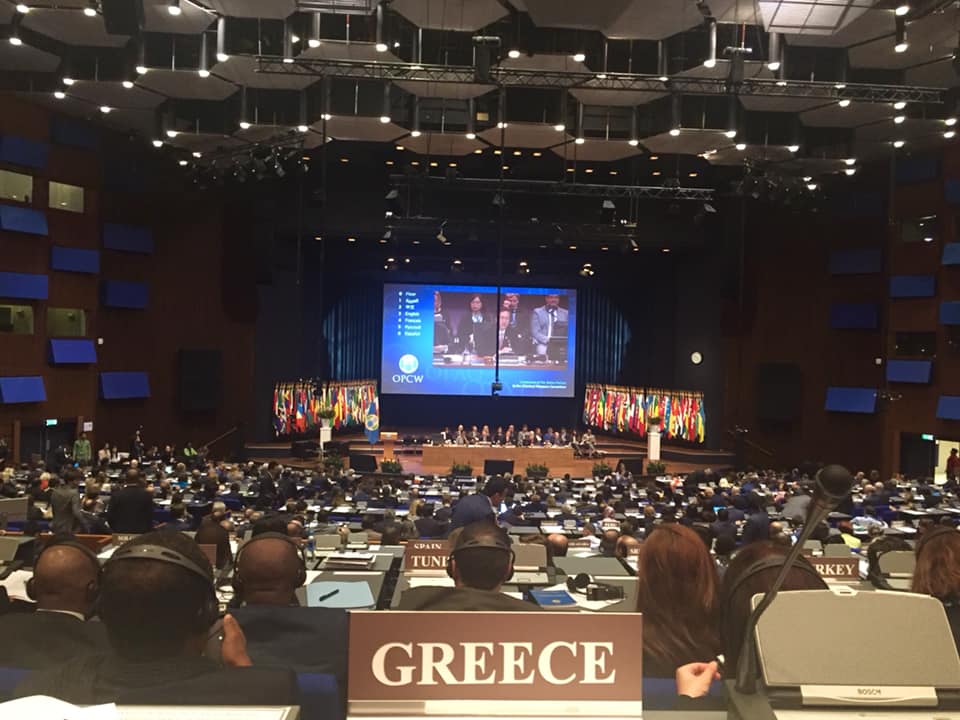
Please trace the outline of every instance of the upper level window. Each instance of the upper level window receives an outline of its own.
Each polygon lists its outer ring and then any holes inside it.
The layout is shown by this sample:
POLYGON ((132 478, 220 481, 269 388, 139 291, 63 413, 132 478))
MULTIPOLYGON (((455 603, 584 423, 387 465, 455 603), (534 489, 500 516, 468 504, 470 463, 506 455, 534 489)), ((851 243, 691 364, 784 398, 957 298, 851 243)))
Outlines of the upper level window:
POLYGON ((49 186, 49 207, 53 209, 57 209, 80 213, 84 212, 84 188, 68 184, 50 181, 49 186))
POLYGON ((32 306, 10 305, 0 305, 0 333, 27 334, 33 334, 34 330, 34 314, 32 306))
POLYGON ((938 240, 939 236, 939 227, 938 218, 935 214, 921 217, 905 219, 901 221, 900 241, 906 243, 915 242, 932 243, 938 240))
POLYGON ((0 170, 0 199, 12 200, 17 202, 30 203, 32 194, 32 176, 20 173, 4 170, 0 170))
POLYGON ((47 336, 52 337, 83 337, 86 333, 86 319, 84 310, 77 308, 59 308, 47 307, 47 336))

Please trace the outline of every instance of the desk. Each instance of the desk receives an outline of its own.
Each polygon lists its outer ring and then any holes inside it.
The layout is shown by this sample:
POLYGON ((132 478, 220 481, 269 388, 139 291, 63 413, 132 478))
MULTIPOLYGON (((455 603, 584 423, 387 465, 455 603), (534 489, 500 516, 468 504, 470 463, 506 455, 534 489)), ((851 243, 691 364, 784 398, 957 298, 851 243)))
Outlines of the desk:
POLYGON ((422 449, 422 472, 427 473, 448 473, 454 463, 465 463, 471 465, 474 475, 482 473, 484 460, 513 460, 515 473, 523 473, 527 466, 533 464, 542 464, 548 467, 551 475, 559 475, 576 470, 573 451, 571 447, 519 447, 487 446, 466 446, 448 445, 438 446, 424 445, 422 449))
MULTIPOLYGON (((334 581, 343 582, 366 582, 376 603, 375 608, 381 609, 380 597, 385 581, 385 573, 373 571, 322 571, 317 573, 312 582, 334 581)), ((295 592, 296 597, 301 606, 306 606, 306 595, 305 586, 301 586, 295 592)))
POLYGON ((557 569, 572 577, 580 573, 585 573, 596 577, 600 576, 615 577, 630 577, 629 573, 619 559, 599 556, 584 558, 573 557, 569 556, 554 558, 554 563, 557 569))

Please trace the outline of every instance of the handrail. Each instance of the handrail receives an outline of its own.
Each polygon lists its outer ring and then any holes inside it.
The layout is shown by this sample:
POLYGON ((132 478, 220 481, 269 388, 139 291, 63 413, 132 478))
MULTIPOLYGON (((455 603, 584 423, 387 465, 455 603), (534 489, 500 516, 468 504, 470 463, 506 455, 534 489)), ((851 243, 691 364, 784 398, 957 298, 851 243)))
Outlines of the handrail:
POLYGON ((201 445, 201 447, 209 448, 213 445, 236 432, 239 428, 239 425, 238 425, 226 431, 212 440, 208 442, 201 445))
MULTIPOLYGON (((774 457, 774 453, 771 451, 739 435, 743 442, 747 446, 769 457, 774 457)), ((727 434, 731 436, 737 437, 738 435, 734 430, 727 430, 727 434)))

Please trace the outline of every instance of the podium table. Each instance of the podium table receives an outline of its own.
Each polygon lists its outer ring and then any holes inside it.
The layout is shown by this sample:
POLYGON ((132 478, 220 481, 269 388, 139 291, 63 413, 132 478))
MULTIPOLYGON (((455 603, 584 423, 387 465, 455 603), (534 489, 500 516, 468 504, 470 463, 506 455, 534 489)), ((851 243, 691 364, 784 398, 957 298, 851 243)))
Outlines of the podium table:
POLYGON ((398 438, 398 432, 381 432, 380 437, 383 447, 383 452, 382 459, 387 460, 394 460, 395 458, 394 449, 395 443, 398 438))

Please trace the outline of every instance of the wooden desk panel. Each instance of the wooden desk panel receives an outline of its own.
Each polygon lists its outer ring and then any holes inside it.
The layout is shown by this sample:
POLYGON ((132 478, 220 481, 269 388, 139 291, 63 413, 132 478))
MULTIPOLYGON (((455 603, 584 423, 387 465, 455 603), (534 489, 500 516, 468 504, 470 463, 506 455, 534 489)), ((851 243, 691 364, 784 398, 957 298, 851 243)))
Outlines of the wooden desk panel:
POLYGON ((512 460, 514 464, 514 473, 524 474, 527 466, 533 464, 546 465, 549 469, 551 475, 561 475, 577 467, 571 447, 512 447, 490 446, 458 446, 454 445, 434 446, 425 445, 422 449, 422 462, 423 472, 434 473, 448 473, 454 462, 471 464, 474 475, 482 473, 484 460, 512 460))

